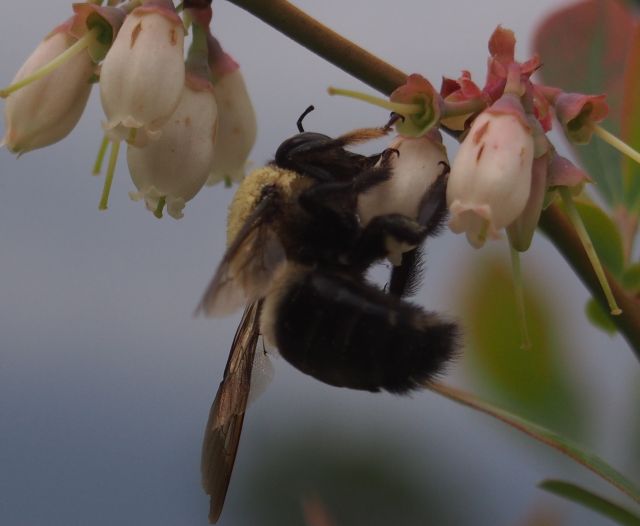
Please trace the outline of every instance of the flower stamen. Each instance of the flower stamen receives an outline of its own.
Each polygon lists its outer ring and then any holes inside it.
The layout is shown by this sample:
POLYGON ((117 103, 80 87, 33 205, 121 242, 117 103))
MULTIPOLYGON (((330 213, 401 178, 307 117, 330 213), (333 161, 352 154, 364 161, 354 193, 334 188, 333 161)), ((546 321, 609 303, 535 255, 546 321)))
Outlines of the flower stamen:
POLYGON ((104 159, 109 143, 109 139, 107 135, 104 135, 100 145, 92 171, 92 175, 99 175, 101 172, 104 159))
POLYGON ((521 335, 521 343, 520 348, 523 350, 530 350, 532 346, 529 334, 524 296, 524 292, 520 260, 520 253, 509 244, 511 257, 512 273, 514 285, 514 290, 516 302, 516 308, 518 319, 518 323, 521 335))
POLYGON ((336 95, 344 96, 369 103, 370 104, 384 108, 388 110, 406 117, 413 115, 418 115, 425 112, 424 105, 415 103, 411 104, 392 102, 387 99, 356 91, 332 87, 328 87, 327 91, 331 96, 336 95))
POLYGON ((99 210, 107 210, 108 206, 108 201, 114 175, 120 147, 120 141, 115 140, 111 142, 111 148, 108 166, 104 184, 99 206, 99 210))

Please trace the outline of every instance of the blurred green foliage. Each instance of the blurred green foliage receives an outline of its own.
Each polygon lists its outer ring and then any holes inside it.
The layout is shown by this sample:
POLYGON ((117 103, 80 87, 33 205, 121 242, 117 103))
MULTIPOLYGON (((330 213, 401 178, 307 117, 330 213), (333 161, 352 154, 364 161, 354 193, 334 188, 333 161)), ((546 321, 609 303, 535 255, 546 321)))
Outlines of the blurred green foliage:
POLYGON ((590 491, 575 484, 568 482, 556 480, 547 480, 539 484, 541 488, 554 494, 572 501, 588 508, 610 519, 615 522, 624 526, 640 526, 640 516, 619 504, 602 497, 590 491))
POLYGON ((303 502, 311 497, 321 503, 333 520, 334 526, 363 525, 371 526, 443 524, 467 524, 473 507, 471 498, 467 498, 467 509, 463 510, 451 505, 457 491, 463 491, 465 481, 452 481, 438 458, 438 453, 427 445, 419 451, 420 461, 416 462, 401 436, 396 442, 390 434, 384 434, 384 440, 375 436, 351 436, 334 429, 329 433, 321 428, 310 430, 307 422, 301 422, 306 432, 279 434, 278 440, 266 440, 261 444, 260 463, 253 465, 243 487, 238 490, 248 504, 242 511, 241 524, 259 524, 263 526, 303 525, 303 502), (418 466, 430 466, 427 475, 418 471, 418 466))
POLYGON ((585 426, 584 409, 579 402, 579 397, 568 369, 571 365, 571 358, 566 347, 568 339, 558 337, 562 330, 562 315, 554 309, 555 291, 542 283, 525 278, 524 287, 527 321, 532 347, 528 349, 521 349, 522 339, 517 313, 513 282, 510 269, 502 259, 495 256, 474 257, 473 269, 468 273, 469 277, 459 290, 459 310, 462 315, 468 371, 504 408, 525 418, 575 438, 580 437, 585 426))

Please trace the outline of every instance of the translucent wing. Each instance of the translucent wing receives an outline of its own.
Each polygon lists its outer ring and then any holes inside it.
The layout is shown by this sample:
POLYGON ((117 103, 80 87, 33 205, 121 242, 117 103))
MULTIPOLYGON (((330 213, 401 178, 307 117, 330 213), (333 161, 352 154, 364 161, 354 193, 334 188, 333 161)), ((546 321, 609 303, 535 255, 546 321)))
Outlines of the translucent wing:
POLYGON ((222 510, 235 460, 242 429, 245 412, 249 397, 253 365, 259 334, 259 322, 262 300, 250 304, 246 307, 240 324, 236 332, 222 380, 211 409, 204 436, 201 467, 203 487, 210 498, 209 522, 216 523, 222 510))
POLYGON ((218 316, 230 314, 243 305, 263 297, 271 281, 273 273, 280 263, 285 260, 285 253, 277 235, 271 227, 273 217, 277 210, 277 200, 273 197, 268 195, 263 198, 250 215, 227 250, 196 311, 201 311, 210 316, 218 316))

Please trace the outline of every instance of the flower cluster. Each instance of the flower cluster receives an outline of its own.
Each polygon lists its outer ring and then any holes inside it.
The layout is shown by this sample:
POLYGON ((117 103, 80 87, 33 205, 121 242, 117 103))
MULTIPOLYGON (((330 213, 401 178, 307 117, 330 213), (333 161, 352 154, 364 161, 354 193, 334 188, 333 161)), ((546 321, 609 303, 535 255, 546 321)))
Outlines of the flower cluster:
POLYGON ((100 98, 106 118, 103 125, 105 137, 94 172, 98 174, 109 143, 111 151, 100 208, 105 210, 121 141, 126 141, 128 166, 136 191, 129 193, 133 199, 143 199, 148 208, 160 218, 165 207, 170 216, 180 218, 186 202, 195 196, 208 180, 212 183, 223 180, 229 183, 242 177, 247 158, 255 139, 256 122, 254 112, 238 66, 210 33, 211 9, 208 5, 186 9, 181 19, 171 0, 132 0, 125 2, 109 2, 109 6, 101 6, 99 2, 76 3, 71 18, 53 30, 35 50, 18 72, 11 85, 0 93, 5 99, 6 133, 2 143, 12 152, 20 154, 58 142, 70 133, 83 113, 93 84, 99 82, 100 98), (192 41, 185 61, 185 41, 188 25, 192 26, 192 41))
MULTIPOLYGON (((541 66, 538 56, 521 63, 515 59, 515 38, 513 32, 499 26, 489 40, 489 59, 485 85, 481 88, 473 81, 469 72, 464 70, 458 79, 444 78, 439 92, 422 76, 414 74, 386 100, 330 87, 330 93, 352 96, 383 106, 402 117, 396 127, 401 136, 426 138, 425 144, 432 145, 433 131, 438 128, 457 138, 461 144, 451 164, 447 182, 446 199, 450 214, 449 227, 455 233, 464 233, 472 247, 480 248, 489 239, 499 238, 501 230, 506 230, 514 258, 529 247, 543 209, 559 194, 567 208, 573 207, 571 196, 579 192, 589 179, 586 173, 558 154, 547 135, 551 128, 554 116, 561 125, 567 138, 575 144, 584 144, 590 140, 594 132, 603 137, 599 124, 609 111, 603 95, 564 93, 561 89, 533 82, 532 76, 541 66)), ((577 230, 584 233, 583 243, 610 302, 612 314, 619 312, 604 276, 601 266, 583 227, 577 230)))

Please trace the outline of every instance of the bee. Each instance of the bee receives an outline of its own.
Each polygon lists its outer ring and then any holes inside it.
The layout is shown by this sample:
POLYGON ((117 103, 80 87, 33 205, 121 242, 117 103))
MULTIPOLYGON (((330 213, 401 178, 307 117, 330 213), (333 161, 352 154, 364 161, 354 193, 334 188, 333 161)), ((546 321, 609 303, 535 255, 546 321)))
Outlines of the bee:
POLYGON ((243 179, 230 206, 227 237, 230 242, 224 256, 197 309, 207 315, 225 315, 245 305, 244 313, 233 341, 224 374, 209 415, 203 444, 202 471, 204 489, 211 497, 209 520, 216 523, 221 513, 237 451, 251 383, 251 375, 259 336, 276 347, 286 360, 301 371, 331 385, 375 392, 383 390, 403 395, 432 378, 455 353, 457 325, 402 299, 417 275, 417 257, 410 257, 392 271, 390 290, 385 292, 365 279, 366 270, 395 251, 419 246, 425 238, 437 232, 445 217, 446 170, 426 192, 420 203, 417 221, 397 212, 376 216, 363 225, 358 214, 358 198, 392 177, 391 160, 399 153, 391 148, 369 157, 348 151, 345 147, 386 135, 390 127, 359 129, 336 138, 304 130, 301 122, 312 106, 297 121, 299 133, 283 142, 277 150, 274 161, 243 179))

